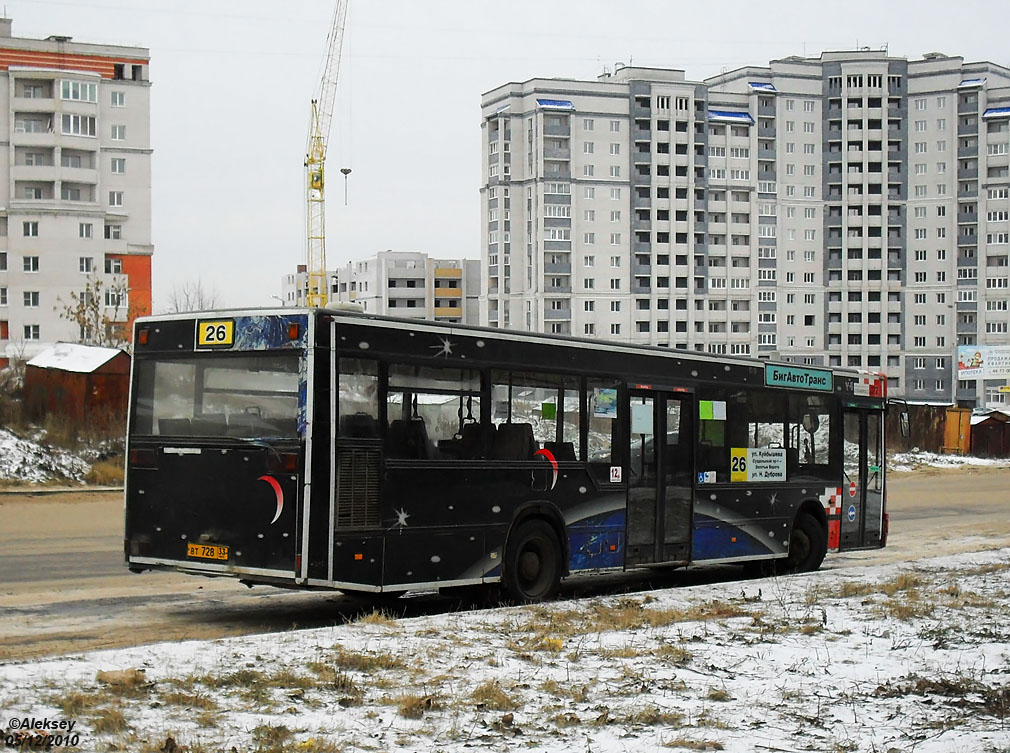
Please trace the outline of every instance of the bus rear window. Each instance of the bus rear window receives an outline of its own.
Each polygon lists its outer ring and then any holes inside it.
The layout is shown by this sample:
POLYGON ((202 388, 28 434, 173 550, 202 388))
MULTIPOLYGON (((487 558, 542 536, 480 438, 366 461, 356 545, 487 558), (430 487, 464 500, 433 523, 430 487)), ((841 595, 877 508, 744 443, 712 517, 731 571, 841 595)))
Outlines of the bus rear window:
POLYGON ((299 401, 299 360, 293 356, 259 355, 246 357, 213 356, 187 359, 138 361, 133 430, 134 435, 185 437, 192 436, 218 436, 248 438, 297 436, 299 401))

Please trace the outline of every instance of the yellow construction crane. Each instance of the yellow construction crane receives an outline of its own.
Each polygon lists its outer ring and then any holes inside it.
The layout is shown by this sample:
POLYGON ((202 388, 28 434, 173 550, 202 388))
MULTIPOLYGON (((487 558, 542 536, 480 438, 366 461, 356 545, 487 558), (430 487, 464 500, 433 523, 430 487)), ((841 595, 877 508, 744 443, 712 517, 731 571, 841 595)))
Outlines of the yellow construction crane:
POLYGON ((307 305, 312 306, 326 306, 328 299, 328 283, 326 267, 325 238, 325 201, 324 197, 326 146, 332 118, 343 39, 348 0, 337 0, 333 18, 327 41, 327 55, 317 96, 312 100, 311 113, 305 164, 307 179, 306 189, 307 203, 307 305))

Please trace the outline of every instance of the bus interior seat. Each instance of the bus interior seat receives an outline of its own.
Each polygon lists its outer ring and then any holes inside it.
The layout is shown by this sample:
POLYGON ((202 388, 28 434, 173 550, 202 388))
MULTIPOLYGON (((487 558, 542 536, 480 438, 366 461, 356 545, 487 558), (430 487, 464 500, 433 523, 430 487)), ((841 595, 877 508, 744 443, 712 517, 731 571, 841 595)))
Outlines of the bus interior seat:
POLYGON ((529 460, 533 458, 536 445, 531 424, 525 423, 504 423, 499 425, 492 448, 492 459, 501 460, 529 460))
POLYGON ((351 414, 340 416, 339 430, 339 434, 344 437, 351 438, 377 438, 379 435, 379 428, 378 421, 370 415, 362 412, 351 414))
POLYGON ((576 461, 577 458, 573 442, 544 442, 543 448, 551 451, 557 461, 576 461))
POLYGON ((461 431, 451 439, 438 441, 438 449, 448 457, 456 459, 476 459, 481 457, 483 448, 481 426, 477 421, 472 421, 463 425, 461 431))
POLYGON ((424 419, 415 419, 409 420, 397 419, 391 422, 387 436, 389 452, 392 458, 413 459, 427 459, 430 455, 430 447, 424 419))
POLYGON ((171 436, 175 435, 180 436, 190 435, 192 431, 190 418, 163 418, 158 421, 159 434, 171 436))

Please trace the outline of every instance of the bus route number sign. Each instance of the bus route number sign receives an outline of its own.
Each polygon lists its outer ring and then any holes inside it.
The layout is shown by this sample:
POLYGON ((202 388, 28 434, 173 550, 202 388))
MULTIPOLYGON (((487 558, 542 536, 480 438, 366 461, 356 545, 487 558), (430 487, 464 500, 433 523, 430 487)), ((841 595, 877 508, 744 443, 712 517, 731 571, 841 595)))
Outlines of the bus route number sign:
POLYGON ((231 347, 234 343, 234 334, 235 324, 233 319, 226 320, 203 320, 197 322, 197 348, 224 348, 231 347))

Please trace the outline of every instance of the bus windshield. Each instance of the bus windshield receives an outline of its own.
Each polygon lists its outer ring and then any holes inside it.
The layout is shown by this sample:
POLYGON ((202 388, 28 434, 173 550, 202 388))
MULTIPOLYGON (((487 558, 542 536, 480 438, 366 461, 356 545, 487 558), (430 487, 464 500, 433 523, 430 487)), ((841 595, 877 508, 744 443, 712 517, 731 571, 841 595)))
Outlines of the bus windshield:
POLYGON ((195 358, 142 360, 137 363, 137 379, 135 385, 133 435, 186 437, 191 436, 220 436, 245 438, 297 436, 297 422, 299 403, 299 359, 295 353, 250 356, 210 355, 195 358))

